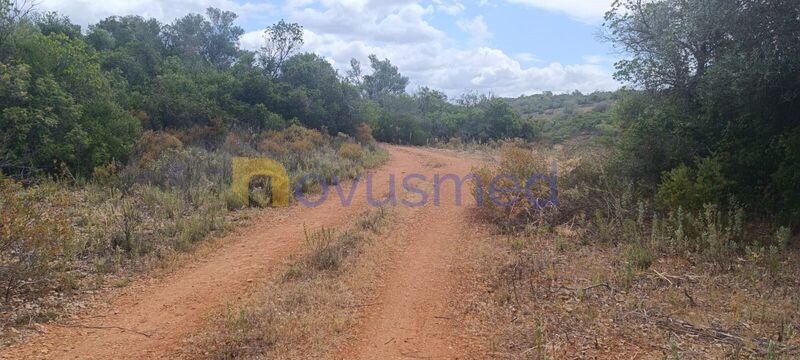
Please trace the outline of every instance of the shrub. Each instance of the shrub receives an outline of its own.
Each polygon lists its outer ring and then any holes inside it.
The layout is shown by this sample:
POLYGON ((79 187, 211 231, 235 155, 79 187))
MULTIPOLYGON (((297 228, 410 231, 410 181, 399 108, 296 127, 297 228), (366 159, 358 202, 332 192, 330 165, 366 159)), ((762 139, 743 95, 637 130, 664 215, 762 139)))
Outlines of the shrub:
POLYGON ((367 124, 363 122, 357 126, 355 130, 355 138, 362 144, 369 144, 375 142, 373 135, 373 131, 371 127, 367 124))
POLYGON ((663 174, 661 183, 658 188, 656 199, 666 209, 676 209, 680 207, 690 211, 702 210, 705 204, 723 204, 725 191, 728 182, 722 172, 722 165, 716 160, 712 158, 703 158, 695 162, 694 168, 690 168, 683 164, 663 174))
POLYGON ((142 168, 130 167, 126 168, 120 176, 124 184, 129 187, 135 184, 150 184, 165 189, 175 188, 187 191, 193 187, 209 184, 220 186, 230 184, 232 173, 230 156, 217 152, 210 152, 196 148, 188 148, 180 150, 169 150, 163 153, 157 160, 146 164, 142 168))
POLYGON ((287 148, 276 141, 272 139, 267 138, 262 140, 258 145, 258 150, 270 154, 280 156, 285 155, 287 151, 287 148))
POLYGON ((502 147, 499 168, 482 168, 474 169, 473 173, 477 176, 477 183, 473 183, 473 194, 481 203, 481 213, 489 219, 507 230, 525 225, 528 221, 541 221, 555 213, 556 209, 551 206, 544 206, 550 199, 549 165, 544 156, 536 154, 532 151, 513 144, 507 144, 502 147), (534 179, 533 175, 544 175, 544 178, 540 178, 526 190, 529 179, 534 179), (501 191, 493 191, 492 187, 505 190, 501 191), (539 208, 540 204, 545 208, 539 208))
POLYGON ((157 159, 167 150, 177 150, 183 148, 183 143, 176 137, 168 133, 151 131, 145 131, 137 143, 136 152, 136 164, 139 166, 143 166, 157 159))
POLYGON ((360 161, 363 157, 363 153, 361 145, 353 143, 344 143, 340 148, 337 153, 338 156, 342 158, 347 159, 354 161, 360 161))
POLYGON ((145 244, 141 235, 141 227, 143 215, 141 211, 134 200, 126 199, 121 199, 115 210, 115 218, 116 222, 114 230, 112 234, 111 243, 112 249, 120 249, 135 256, 145 253, 148 249, 143 248, 145 244))
POLYGON ((626 252, 626 254, 629 264, 634 267, 642 270, 646 270, 652 265, 656 258, 656 256, 653 251, 650 247, 644 244, 637 242, 635 242, 628 245, 626 252))
POLYGON ((288 146, 289 151, 298 154, 303 155, 307 155, 311 153, 314 149, 314 145, 308 140, 303 139, 301 140, 296 140, 289 143, 288 146))
POLYGON ((24 192, 20 184, 8 179, 0 180, 0 277, 6 302, 15 293, 27 291, 34 292, 46 287, 53 280, 49 275, 54 263, 69 245, 73 237, 72 227, 67 216, 56 207, 45 205, 29 193, 24 192))
POLYGON ((227 210, 232 211, 244 208, 246 205, 239 196, 230 189, 226 189, 223 193, 223 197, 226 205, 227 210))
POLYGON ((448 140, 447 145, 447 147, 453 149, 461 149, 464 145, 462 140, 458 137, 452 137, 448 140))
POLYGON ((119 163, 115 162, 111 162, 103 166, 98 166, 93 169, 92 179, 96 182, 101 185, 108 186, 112 185, 117 182, 118 178, 117 176, 120 169, 119 163))
POLYGON ((226 137, 224 141, 222 146, 222 150, 232 155, 237 156, 241 156, 248 157, 256 155, 256 151, 250 144, 247 138, 242 134, 235 132, 231 131, 226 137))

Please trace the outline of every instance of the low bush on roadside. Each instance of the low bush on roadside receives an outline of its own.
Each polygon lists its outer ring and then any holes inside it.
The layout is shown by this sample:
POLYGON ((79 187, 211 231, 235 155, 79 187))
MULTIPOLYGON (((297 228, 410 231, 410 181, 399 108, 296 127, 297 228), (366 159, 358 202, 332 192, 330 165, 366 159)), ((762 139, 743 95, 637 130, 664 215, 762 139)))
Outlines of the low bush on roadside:
POLYGON ((363 153, 361 145, 353 143, 344 143, 339 149, 337 153, 339 157, 353 161, 360 161, 363 157, 363 153))
MULTIPOLYGON (((747 218, 745 209, 732 198, 722 198, 727 181, 721 173, 719 164, 713 159, 700 159, 691 166, 680 166, 664 174, 656 193, 649 196, 646 191, 621 175, 615 153, 602 146, 591 145, 580 151, 563 153, 528 149, 506 144, 502 149, 498 166, 494 168, 482 168, 475 171, 480 180, 480 186, 475 188, 477 197, 483 197, 482 216, 504 231, 513 232, 535 227, 554 228, 561 225, 578 226, 586 241, 614 245, 625 244, 628 258, 636 268, 647 268, 659 254, 699 256, 722 269, 728 269, 749 249, 760 249, 758 258, 766 259, 770 253, 778 254, 783 247, 773 234, 780 230, 756 218, 747 218), (488 200, 492 180, 498 188, 514 188, 506 179, 497 180, 499 175, 510 174, 517 178, 523 178, 539 172, 548 173, 546 158, 559 155, 558 184, 558 206, 539 210, 523 200, 514 202, 513 199, 524 199, 524 195, 516 191, 494 194, 504 203, 512 203, 512 206, 500 206, 488 200)), ((542 181, 535 190, 544 195, 550 191, 542 181)))
POLYGON ((509 231, 523 227, 530 222, 544 221, 553 214, 555 209, 554 204, 549 204, 551 199, 550 164, 547 158, 537 154, 531 150, 512 144, 502 146, 499 166, 473 169, 473 173, 477 176, 477 182, 473 184, 473 196, 481 203, 480 210, 482 215, 509 231))
POLYGON ((0 273, 2 297, 6 304, 14 297, 26 293, 39 293, 57 285, 58 276, 53 276, 73 255, 73 234, 68 216, 60 210, 58 205, 64 206, 68 204, 62 202, 53 206, 40 202, 39 195, 36 191, 26 192, 19 183, 9 179, 0 179, 0 253, 0 273))

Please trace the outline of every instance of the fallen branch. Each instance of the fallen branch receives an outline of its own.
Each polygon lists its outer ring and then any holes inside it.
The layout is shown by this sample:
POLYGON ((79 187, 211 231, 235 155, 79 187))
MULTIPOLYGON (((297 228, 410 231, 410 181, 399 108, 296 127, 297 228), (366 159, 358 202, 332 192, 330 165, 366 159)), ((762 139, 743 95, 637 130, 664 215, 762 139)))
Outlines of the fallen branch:
POLYGON ((572 291, 578 291, 585 292, 585 291, 600 287, 604 287, 608 289, 610 291, 614 292, 615 290, 612 286, 607 283, 599 283, 587 287, 581 288, 573 288, 567 287, 562 285, 561 288, 572 291))
POLYGON ((151 337, 152 334, 131 329, 121 327, 117 326, 94 326, 78 324, 74 324, 54 323, 54 325, 63 327, 78 328, 90 329, 109 330, 120 330, 124 332, 129 332, 141 335, 147 337, 151 337))
POLYGON ((672 281, 667 277, 663 274, 654 269, 652 269, 655 273, 657 275, 662 279, 668 282, 670 287, 674 285, 672 281))
POLYGON ((776 343, 768 339, 752 338, 745 338, 724 330, 712 328, 704 328, 696 326, 688 322, 671 318, 667 316, 657 315, 652 315, 655 319, 655 324, 660 327, 669 331, 676 335, 681 334, 704 339, 737 347, 745 348, 749 352, 761 355, 768 354, 771 345, 774 349, 774 353, 793 355, 800 353, 800 346, 787 346, 776 343))

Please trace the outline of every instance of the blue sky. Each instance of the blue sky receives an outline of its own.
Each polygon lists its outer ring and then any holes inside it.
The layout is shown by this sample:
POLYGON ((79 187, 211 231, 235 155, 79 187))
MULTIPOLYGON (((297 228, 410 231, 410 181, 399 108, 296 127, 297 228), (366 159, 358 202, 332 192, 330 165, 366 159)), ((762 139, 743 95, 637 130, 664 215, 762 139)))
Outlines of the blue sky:
POLYGON ((264 28, 282 18, 299 23, 305 27, 305 50, 319 53, 341 70, 348 66, 350 57, 359 59, 366 71, 367 56, 372 53, 391 60, 411 79, 410 91, 424 85, 439 89, 454 97, 465 92, 491 93, 502 96, 516 96, 549 90, 559 92, 578 90, 585 92, 615 89, 620 85, 612 79, 613 61, 617 56, 610 45, 597 40, 597 35, 601 28, 603 14, 610 5, 611 0, 291 0, 270 1, 249 0, 103 0, 41 0, 40 9, 60 11, 84 27, 110 15, 136 14, 166 22, 190 12, 201 12, 210 5, 240 14, 239 23, 246 31, 240 42, 244 48, 256 49, 263 40, 262 35, 264 28))

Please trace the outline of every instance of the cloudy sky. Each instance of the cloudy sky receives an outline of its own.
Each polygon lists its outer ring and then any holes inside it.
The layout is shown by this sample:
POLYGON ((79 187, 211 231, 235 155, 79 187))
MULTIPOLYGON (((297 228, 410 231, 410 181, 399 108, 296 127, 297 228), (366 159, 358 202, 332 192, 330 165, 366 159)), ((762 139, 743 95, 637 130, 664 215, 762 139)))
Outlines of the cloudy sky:
POLYGON ((619 85, 611 76, 616 55, 610 45, 597 40, 603 15, 613 0, 276 0, 270 1, 248 0, 40 0, 39 9, 59 11, 84 27, 110 15, 136 14, 169 22, 190 12, 202 12, 210 6, 233 11, 240 15, 239 24, 248 32, 241 38, 241 46, 255 50, 263 40, 263 29, 281 18, 304 25, 306 50, 321 54, 342 71, 348 67, 350 58, 359 59, 366 68, 368 54, 374 53, 383 58, 389 58, 411 81, 410 92, 422 84, 439 89, 453 96, 469 91, 507 96, 516 96, 549 90, 559 92, 578 90, 585 92, 616 89, 619 85))

